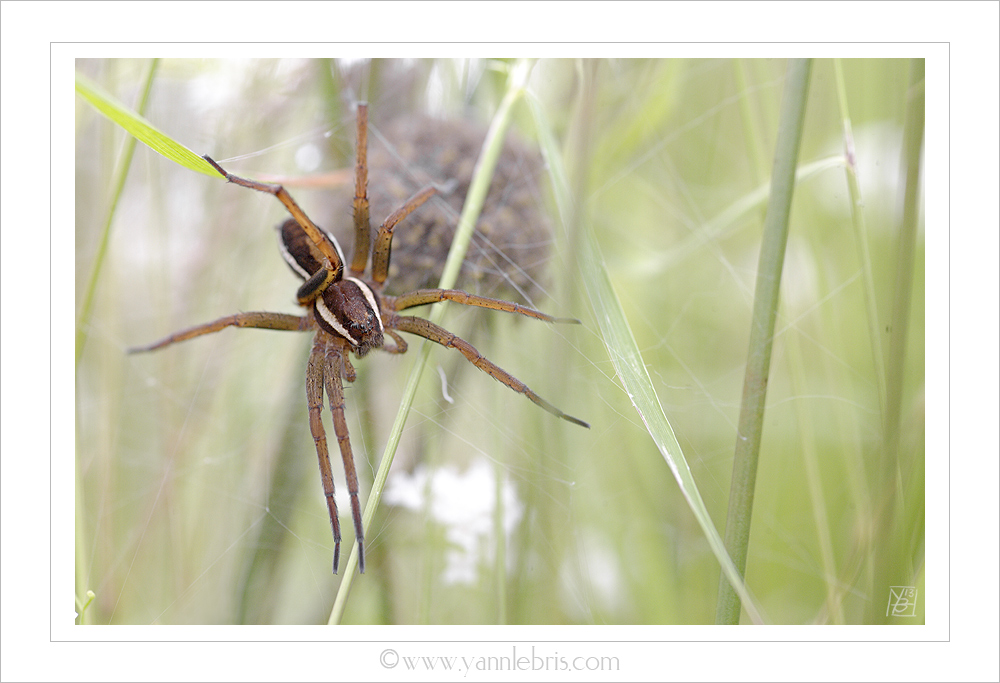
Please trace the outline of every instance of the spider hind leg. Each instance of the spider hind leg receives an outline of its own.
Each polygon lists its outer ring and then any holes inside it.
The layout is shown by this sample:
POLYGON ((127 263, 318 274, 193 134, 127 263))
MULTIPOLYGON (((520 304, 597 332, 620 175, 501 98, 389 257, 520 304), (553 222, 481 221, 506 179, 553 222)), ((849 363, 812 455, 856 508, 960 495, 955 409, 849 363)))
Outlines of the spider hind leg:
POLYGON ((327 344, 324 333, 320 330, 315 338, 307 366, 306 385, 310 430, 312 434, 318 458, 322 484, 326 501, 334 539, 333 573, 337 574, 339 567, 341 534, 335 494, 335 486, 329 456, 327 441, 322 419, 323 398, 326 370, 326 359, 325 354, 327 344))
POLYGON ((365 568, 364 535, 362 515, 359 496, 359 484, 345 415, 343 383, 342 377, 354 375, 354 370, 347 359, 348 346, 345 340, 334 339, 327 343, 325 352, 326 362, 325 383, 336 436, 341 454, 349 493, 359 559, 359 570, 363 575, 365 568), (346 368, 350 368, 349 374, 345 375, 346 368))

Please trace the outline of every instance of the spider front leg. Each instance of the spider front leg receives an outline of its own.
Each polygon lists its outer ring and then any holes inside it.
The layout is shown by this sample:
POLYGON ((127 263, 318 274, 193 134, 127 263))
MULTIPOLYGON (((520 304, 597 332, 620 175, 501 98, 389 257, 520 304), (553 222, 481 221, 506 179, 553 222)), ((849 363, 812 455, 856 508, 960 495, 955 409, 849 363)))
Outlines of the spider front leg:
POLYGON ((334 275, 330 279, 338 279, 342 274, 344 267, 343 258, 338 246, 325 232, 318 228, 298 205, 282 185, 259 182, 233 175, 226 171, 208 155, 202 155, 204 159, 221 175, 229 182, 244 187, 273 195, 284 205, 321 253, 323 258, 322 267, 334 275))
POLYGON ((351 268, 351 275, 355 277, 362 276, 367 266, 370 235, 370 225, 369 202, 367 195, 368 172, 367 161, 367 130, 368 114, 367 103, 359 102, 357 106, 356 137, 355 195, 353 201, 353 215, 355 230, 355 243, 351 268))
MULTIPOLYGON (((371 233, 369 200, 367 195, 368 173, 367 157, 368 107, 364 101, 357 104, 356 137, 355 192, 353 202, 353 217, 355 232, 355 242, 350 272, 353 277, 362 277, 367 266, 371 233)), ((415 194, 401 207, 388 216, 379 229, 372 254, 373 270, 373 279, 379 289, 384 282, 388 273, 389 256, 393 227, 438 192, 437 187, 425 186, 415 194)))
POLYGON ((323 391, 327 394, 335 431, 343 461, 359 554, 359 571, 364 574, 365 564, 363 525, 359 496, 359 485, 344 410, 343 378, 353 381, 355 375, 346 355, 350 347, 347 341, 321 330, 316 335, 308 365, 306 382, 310 429, 313 436, 318 457, 322 482, 335 543, 333 566, 334 573, 338 573, 339 565, 341 534, 332 473, 325 430, 322 423, 323 391))
POLYGON ((382 286, 387 278, 391 253, 391 246, 394 228, 401 221, 439 192, 435 186, 428 185, 419 190, 407 200, 405 204, 388 216, 380 226, 376 238, 372 253, 372 279, 377 289, 381 290, 382 286))

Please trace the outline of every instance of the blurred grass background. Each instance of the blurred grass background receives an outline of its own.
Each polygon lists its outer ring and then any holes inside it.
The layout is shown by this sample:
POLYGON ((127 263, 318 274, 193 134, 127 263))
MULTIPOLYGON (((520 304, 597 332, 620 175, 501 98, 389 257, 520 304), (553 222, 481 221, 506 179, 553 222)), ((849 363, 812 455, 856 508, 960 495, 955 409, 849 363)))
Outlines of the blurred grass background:
MULTIPOLYGON (((180 168, 139 145, 117 209, 77 372, 77 595, 95 591, 82 623, 325 623, 340 579, 329 574, 332 545, 306 416, 304 382, 309 335, 232 329, 146 356, 126 356, 125 349, 239 310, 294 311, 296 281, 278 255, 273 228, 284 216, 277 201, 180 168)), ((537 289, 510 293, 491 280, 459 282, 472 292, 513 298, 585 324, 552 326, 450 307, 444 323, 558 407, 591 423, 589 432, 561 422, 466 365, 457 353, 434 348, 374 527, 367 529, 369 570, 352 587, 345 623, 712 623, 720 570, 668 469, 617 382, 583 292, 575 256, 580 232, 543 216, 553 227, 537 289)), ((764 205, 747 201, 768 180, 785 69, 784 60, 542 61, 535 64, 528 85, 562 147, 581 211, 592 226, 656 388, 720 532, 724 523, 764 205), (593 97, 578 98, 583 72, 591 73, 593 97)), ((874 567, 877 513, 885 491, 879 397, 843 157, 842 121, 832 60, 814 63, 799 167, 829 161, 796 187, 770 381, 746 580, 770 620, 777 623, 869 623, 890 598, 876 575, 923 590, 924 522, 924 341, 923 230, 918 235, 902 396, 901 441, 894 485, 898 525, 891 550, 874 567)), ((235 174, 307 175, 348 167, 354 150, 353 101, 368 99, 374 130, 397 117, 420 114, 488 123, 504 93, 504 62, 454 60, 387 62, 165 60, 156 70, 145 117, 196 152, 211 154, 235 174)), ((909 61, 848 60, 841 63, 852 120, 880 328, 891 328, 901 195, 899 166, 909 61)), ((77 302, 92 270, 125 134, 77 99, 77 302)), ((348 418, 365 499, 410 365, 410 358, 375 354, 357 363, 360 380, 346 390, 348 418)), ((130 106, 139 98, 148 62, 80 60, 78 69, 130 106)), ((349 220, 351 207, 333 189, 293 189, 298 201, 321 226, 349 220)), ((515 135, 537 148, 534 118, 523 103, 515 110, 515 135)), ((524 183, 537 184, 542 208, 554 217, 547 176, 526 165, 524 183)), ((498 260, 517 259, 494 240, 498 260)))

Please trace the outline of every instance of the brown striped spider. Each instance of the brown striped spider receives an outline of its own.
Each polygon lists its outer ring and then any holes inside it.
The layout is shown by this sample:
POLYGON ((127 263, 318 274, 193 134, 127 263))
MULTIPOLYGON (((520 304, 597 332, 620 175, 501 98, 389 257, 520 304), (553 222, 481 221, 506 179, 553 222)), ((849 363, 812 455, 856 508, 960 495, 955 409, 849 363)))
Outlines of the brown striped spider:
POLYGON ((365 571, 364 538, 358 481, 345 417, 343 380, 353 382, 357 376, 348 354, 363 357, 374 349, 403 354, 408 346, 398 332, 412 333, 462 353, 473 365, 559 418, 589 428, 588 424, 557 409, 509 373, 482 356, 470 343, 424 318, 398 315, 404 309, 444 301, 514 313, 549 322, 580 322, 572 319, 557 318, 513 302, 477 296, 455 289, 421 289, 394 297, 383 293, 389 265, 394 226, 438 192, 432 185, 421 189, 382 222, 371 250, 371 277, 366 277, 370 239, 369 203, 367 196, 367 104, 358 104, 354 210, 355 247, 346 278, 344 254, 334 236, 316 226, 281 185, 263 183, 231 175, 208 156, 204 157, 228 182, 276 196, 292 216, 280 226, 281 254, 304 283, 297 292, 297 302, 307 310, 304 316, 267 312, 239 313, 181 331, 147 346, 132 348, 130 352, 150 351, 230 327, 243 327, 316 332, 306 372, 306 389, 310 428, 315 444, 334 541, 333 573, 338 573, 341 535, 326 435, 322 421, 323 395, 327 395, 346 476, 359 556, 359 572, 365 571), (387 345, 385 335, 393 339, 387 345))

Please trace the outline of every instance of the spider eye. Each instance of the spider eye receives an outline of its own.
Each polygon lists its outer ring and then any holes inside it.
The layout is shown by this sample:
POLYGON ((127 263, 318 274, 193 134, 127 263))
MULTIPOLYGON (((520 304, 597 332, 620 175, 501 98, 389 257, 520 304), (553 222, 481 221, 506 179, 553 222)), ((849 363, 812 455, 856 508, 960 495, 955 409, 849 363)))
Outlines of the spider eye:
MULTIPOLYGON (((323 256, 321 252, 294 218, 289 218, 279 227, 281 252, 283 257, 295 273, 304 280, 308 280, 316 274, 323 266, 323 256)), ((333 245, 340 259, 340 268, 334 279, 340 279, 342 275, 344 259, 343 253, 337 240, 332 234, 321 228, 321 232, 333 245)))
POLYGON ((384 340, 384 330, 377 297, 372 289, 362 281, 355 278, 348 278, 328 286, 316 300, 314 310, 317 323, 327 332, 345 339, 352 345, 352 349, 358 356, 362 356, 372 349, 382 347, 384 340))

